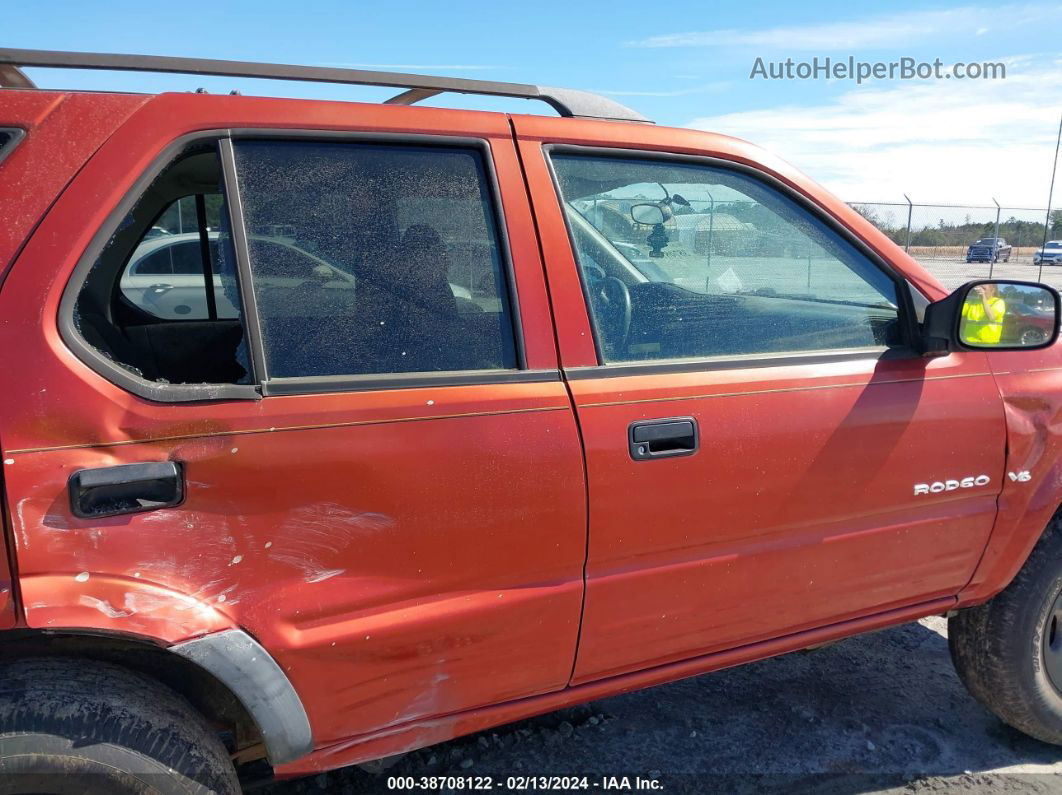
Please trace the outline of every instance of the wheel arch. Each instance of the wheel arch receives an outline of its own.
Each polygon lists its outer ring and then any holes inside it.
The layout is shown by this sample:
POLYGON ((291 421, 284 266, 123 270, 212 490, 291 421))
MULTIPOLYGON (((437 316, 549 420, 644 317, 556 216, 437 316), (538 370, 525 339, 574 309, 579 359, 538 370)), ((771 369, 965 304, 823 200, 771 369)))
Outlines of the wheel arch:
POLYGON ((999 391, 1006 432, 995 521, 980 560, 969 581, 960 591, 957 607, 968 607, 987 601, 1005 588, 1024 566, 1035 546, 1044 535, 1062 522, 1062 409, 1062 345, 1032 351, 998 351, 989 355, 988 362, 999 391))
POLYGON ((42 630, 16 629, 0 633, 0 661, 29 657, 59 657, 107 662, 143 674, 178 693, 220 730, 236 764, 266 758, 273 766, 293 761, 312 749, 312 735, 305 709, 289 680, 267 651, 243 630, 231 629, 164 647, 152 639, 135 635, 75 629, 42 630))
MULTIPOLYGON (((1007 587, 1023 568, 1038 544, 1042 543, 1047 535, 1054 532, 1062 532, 1062 502, 1055 502, 1049 507, 1030 510, 1016 519, 1003 515, 997 517, 996 526, 980 563, 971 580, 958 596, 957 609, 972 607, 986 602, 1007 587)), ((1062 482, 1062 461, 1053 466, 1054 480, 1062 482)))

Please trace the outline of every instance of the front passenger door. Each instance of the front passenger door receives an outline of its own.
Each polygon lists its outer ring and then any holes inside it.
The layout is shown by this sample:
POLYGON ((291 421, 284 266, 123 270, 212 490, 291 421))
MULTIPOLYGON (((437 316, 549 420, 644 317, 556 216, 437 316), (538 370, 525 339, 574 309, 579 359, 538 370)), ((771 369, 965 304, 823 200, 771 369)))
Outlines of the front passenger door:
POLYGON ((561 198, 557 213, 540 211, 554 302, 578 300, 565 290, 565 269, 578 269, 597 361, 578 362, 579 332, 563 333, 562 353, 585 444, 590 501, 586 602, 574 679, 577 683, 767 639, 956 593, 968 580, 990 533, 1002 474, 1004 434, 1000 400, 982 353, 963 353, 926 361, 913 351, 913 321, 906 283, 884 263, 765 177, 713 160, 555 146, 531 158, 523 145, 540 208, 553 192, 544 168, 550 167, 561 198), (984 475, 989 483, 925 497, 912 488, 918 483, 984 475), (548 243, 568 233, 574 262, 548 243))

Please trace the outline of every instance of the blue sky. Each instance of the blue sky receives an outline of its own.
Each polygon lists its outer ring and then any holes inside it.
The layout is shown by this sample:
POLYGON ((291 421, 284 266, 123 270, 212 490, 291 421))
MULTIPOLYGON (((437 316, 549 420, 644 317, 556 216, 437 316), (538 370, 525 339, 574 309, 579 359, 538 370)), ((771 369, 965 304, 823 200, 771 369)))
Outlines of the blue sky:
MULTIPOLYGON (((818 2, 584 2, 484 3, 454 2, 267 2, 182 0, 172 3, 23 1, 6 7, 0 46, 159 54, 378 68, 573 87, 605 92, 664 124, 704 128, 746 138, 777 152, 850 201, 901 201, 905 191, 918 201, 987 202, 994 196, 1006 205, 1045 205, 1054 140, 1062 104, 1062 3, 949 4, 818 2), (876 80, 860 85, 844 80, 767 81, 748 77, 757 56, 769 61, 848 58, 890 62, 903 56, 944 62, 1003 61, 1007 66, 1006 80, 876 80)), ((150 75, 89 74, 34 70, 32 74, 42 86, 135 90, 210 90, 375 100, 387 95, 385 90, 150 75)), ((526 102, 461 98, 449 104, 528 112, 526 102)))

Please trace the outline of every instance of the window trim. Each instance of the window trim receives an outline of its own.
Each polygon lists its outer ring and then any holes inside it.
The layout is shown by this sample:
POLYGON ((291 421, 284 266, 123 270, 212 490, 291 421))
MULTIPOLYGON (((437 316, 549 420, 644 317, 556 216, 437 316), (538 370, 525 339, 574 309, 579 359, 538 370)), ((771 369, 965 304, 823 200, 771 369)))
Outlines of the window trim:
POLYGON ((564 369, 566 377, 585 378, 605 376, 688 372, 702 370, 731 370, 751 366, 783 366, 790 364, 854 359, 907 358, 919 357, 917 321, 910 283, 906 276, 814 200, 777 178, 751 165, 715 156, 668 152, 663 150, 556 143, 545 143, 542 147, 543 156, 554 187, 559 209, 567 231, 569 244, 584 298, 584 307, 591 330, 597 358, 596 365, 564 369), (902 342, 895 347, 880 346, 755 354, 723 355, 608 363, 604 360, 585 281, 578 264, 573 231, 565 209, 565 200, 552 158, 553 153, 619 159, 657 160, 703 166, 732 172, 753 179, 793 202, 864 256, 893 282, 896 288, 898 317, 902 342))
POLYGON ((430 387, 554 381, 560 379, 560 370, 527 370, 523 325, 501 189, 489 140, 482 138, 439 134, 268 128, 207 129, 178 137, 165 146, 135 181, 93 236, 63 288, 57 321, 61 339, 80 361, 108 381, 137 396, 160 403, 177 403, 237 399, 257 400, 267 396, 430 387), (232 141, 243 138, 261 139, 338 141, 478 149, 487 186, 501 265, 500 272, 508 304, 517 367, 497 370, 467 370, 418 373, 374 374, 281 378, 269 381, 262 349, 260 323, 254 302, 253 283, 243 268, 250 268, 244 218, 235 212, 238 196, 232 141), (154 180, 190 145, 209 140, 216 141, 237 263, 245 333, 253 371, 253 384, 168 384, 146 380, 99 352, 82 337, 74 321, 77 298, 92 267, 118 227, 154 180), (257 338, 251 327, 251 320, 257 329, 257 338))
POLYGON ((477 386, 501 383, 540 383, 560 380, 560 372, 556 370, 486 370, 442 371, 425 371, 393 374, 387 373, 373 373, 356 376, 307 376, 271 378, 262 385, 264 397, 345 392, 353 392, 433 386, 477 386))
POLYGON ((901 360, 915 357, 905 349, 880 346, 869 346, 857 348, 809 351, 732 354, 695 358, 646 360, 605 365, 599 364, 565 368, 564 373, 567 380, 584 380, 607 376, 616 377, 702 372, 729 371, 760 368, 826 364, 853 361, 901 360))
POLYGON ((5 145, 0 148, 0 164, 11 154, 26 137, 26 129, 19 127, 14 127, 0 126, 0 133, 7 133, 12 136, 11 140, 5 145))
MULTIPOLYGON (((224 129, 191 133, 177 138, 163 148, 148 167, 136 178, 126 193, 96 231, 74 268, 63 290, 57 318, 58 331, 63 342, 80 361, 103 378, 128 392, 154 402, 169 403, 241 399, 260 400, 261 394, 257 384, 169 384, 146 380, 104 355, 84 339, 74 321, 77 299, 93 265, 123 220, 162 171, 169 167, 183 151, 193 144, 207 140, 218 141, 226 136, 224 129)), ((128 256, 123 264, 123 269, 129 260, 128 256)))
POLYGON ((235 255, 238 284, 246 343, 251 358, 252 380, 257 384, 261 395, 265 394, 264 384, 268 379, 262 336, 261 323, 257 308, 257 301, 249 259, 249 245, 243 211, 243 204, 236 171, 234 149, 231 137, 226 137, 218 142, 219 157, 222 168, 222 177, 229 217, 232 243, 235 255))

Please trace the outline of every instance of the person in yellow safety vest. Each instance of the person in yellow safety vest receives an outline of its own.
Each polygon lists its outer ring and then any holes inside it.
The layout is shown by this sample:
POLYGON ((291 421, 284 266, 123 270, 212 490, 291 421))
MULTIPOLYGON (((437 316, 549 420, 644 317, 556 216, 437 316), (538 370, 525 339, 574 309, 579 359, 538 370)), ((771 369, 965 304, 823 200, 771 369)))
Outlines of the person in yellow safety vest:
POLYGON ((960 331, 963 341, 972 345, 995 345, 1001 341, 1006 305, 1005 301, 999 296, 995 285, 986 284, 975 287, 968 295, 962 309, 962 320, 960 331))

